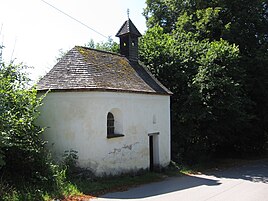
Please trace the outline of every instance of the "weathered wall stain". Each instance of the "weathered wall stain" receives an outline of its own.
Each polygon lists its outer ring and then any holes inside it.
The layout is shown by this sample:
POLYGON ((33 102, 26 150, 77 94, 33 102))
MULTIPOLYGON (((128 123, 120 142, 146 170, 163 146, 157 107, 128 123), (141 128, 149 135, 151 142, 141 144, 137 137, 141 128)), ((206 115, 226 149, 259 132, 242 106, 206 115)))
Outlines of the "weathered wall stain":
POLYGON ((132 150, 133 146, 134 146, 140 142, 135 142, 135 143, 127 145, 125 144, 123 147, 119 148, 114 148, 114 150, 113 151, 108 153, 109 154, 115 154, 120 152, 124 149, 127 149, 132 150))

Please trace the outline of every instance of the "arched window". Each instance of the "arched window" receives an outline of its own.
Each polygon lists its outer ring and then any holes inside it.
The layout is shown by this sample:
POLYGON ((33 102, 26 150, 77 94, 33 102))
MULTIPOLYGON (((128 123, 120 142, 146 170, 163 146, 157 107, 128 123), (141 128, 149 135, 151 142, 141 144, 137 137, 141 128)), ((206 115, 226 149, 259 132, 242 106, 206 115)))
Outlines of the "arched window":
POLYGON ((123 129, 122 120, 122 114, 120 110, 115 108, 108 112, 107 117, 107 138, 112 138, 121 137, 125 136, 122 133, 123 129))
POLYGON ((114 132, 115 129, 114 124, 114 116, 110 111, 107 116, 107 136, 112 135, 116 134, 114 132))

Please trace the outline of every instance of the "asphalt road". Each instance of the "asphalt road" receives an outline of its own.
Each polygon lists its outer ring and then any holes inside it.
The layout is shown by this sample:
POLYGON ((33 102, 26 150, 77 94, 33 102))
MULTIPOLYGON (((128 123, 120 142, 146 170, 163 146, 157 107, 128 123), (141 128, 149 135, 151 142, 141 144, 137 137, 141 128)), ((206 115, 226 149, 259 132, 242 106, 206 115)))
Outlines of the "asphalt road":
POLYGON ((123 201, 133 200, 137 201, 142 200, 151 200, 158 201, 166 200, 171 201, 175 200, 182 201, 268 201, 268 159, 257 161, 244 165, 223 170, 214 171, 206 174, 191 175, 187 175, 180 177, 174 177, 168 178, 163 181, 144 185, 130 189, 127 191, 110 193, 105 195, 100 198, 96 198, 97 201, 108 201, 125 200, 123 201))

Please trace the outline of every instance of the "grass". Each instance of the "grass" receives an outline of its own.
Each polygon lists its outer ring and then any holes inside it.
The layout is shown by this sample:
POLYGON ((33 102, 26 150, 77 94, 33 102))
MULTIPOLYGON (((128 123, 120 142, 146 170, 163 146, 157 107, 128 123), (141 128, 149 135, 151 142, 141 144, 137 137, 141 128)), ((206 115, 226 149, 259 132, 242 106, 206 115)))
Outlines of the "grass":
POLYGON ((21 200, 26 201, 39 201, 43 200, 45 201, 60 200, 64 201, 83 200, 88 200, 89 198, 99 196, 106 193, 116 191, 124 191, 131 187, 139 186, 139 185, 163 180, 165 178, 168 176, 169 171, 159 173, 153 172, 144 171, 137 174, 127 174, 119 176, 114 176, 99 178, 89 177, 87 180, 87 177, 79 174, 75 175, 69 175, 64 179, 59 179, 55 187, 48 188, 45 184, 36 186, 34 183, 26 183, 21 180, 14 182, 14 185, 12 185, 7 182, 7 178, 4 180, 0 178, 0 201, 10 201, 8 200, 17 201, 21 200))
POLYGON ((165 178, 175 176, 180 176, 192 174, 198 174, 201 172, 205 172, 213 170, 226 168, 250 162, 252 160, 230 159, 221 160, 217 160, 204 163, 193 166, 180 165, 174 162, 171 162, 171 165, 163 171, 158 173, 154 172, 143 172, 142 174, 131 176, 133 175, 126 175, 114 177, 101 178, 97 178, 93 180, 88 180, 79 178, 75 178, 71 179, 71 183, 76 186, 79 191, 84 195, 97 196, 110 192, 119 191, 124 191, 132 187, 135 187, 140 185, 164 180, 165 178))
POLYGON ((79 191, 86 195, 97 196, 104 194, 108 192, 119 191, 123 191, 128 189, 128 188, 152 182, 160 181, 164 179, 165 175, 162 173, 149 172, 145 172, 145 173, 138 175, 133 176, 129 175, 126 175, 114 177, 101 178, 95 179, 92 181, 84 179, 78 178, 71 179, 71 183, 75 185, 79 191))

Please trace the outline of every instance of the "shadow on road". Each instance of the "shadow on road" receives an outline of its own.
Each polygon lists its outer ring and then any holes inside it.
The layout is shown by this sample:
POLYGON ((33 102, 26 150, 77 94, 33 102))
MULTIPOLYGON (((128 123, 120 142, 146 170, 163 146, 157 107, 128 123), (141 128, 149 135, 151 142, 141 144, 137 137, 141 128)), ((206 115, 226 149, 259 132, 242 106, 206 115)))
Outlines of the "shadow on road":
POLYGON ((253 161, 247 164, 235 167, 220 171, 216 171, 205 175, 210 175, 214 176, 218 178, 223 178, 238 179, 245 180, 253 182, 260 182, 268 184, 268 159, 264 159, 266 160, 261 160, 253 161))
POLYGON ((107 198, 128 199, 133 199, 144 198, 159 195, 173 192, 177 191, 191 188, 203 185, 210 186, 220 185, 221 183, 217 180, 202 178, 201 178, 194 176, 184 175, 186 176, 178 177, 172 177, 160 182, 153 183, 141 186, 140 187, 131 189, 131 193, 127 192, 129 191, 114 193, 107 194, 103 196, 101 197, 103 198, 107 198))
POLYGON ((242 165, 222 170, 218 170, 203 174, 199 175, 186 175, 179 177, 170 177, 163 181, 144 185, 124 192, 119 192, 107 194, 102 196, 102 198, 111 199, 132 199, 145 198, 154 196, 161 195, 184 190, 196 187, 205 186, 217 186, 223 184, 223 179, 227 179, 242 180, 253 182, 258 182, 268 184, 268 159, 264 159, 266 160, 261 160, 252 162, 242 165))

